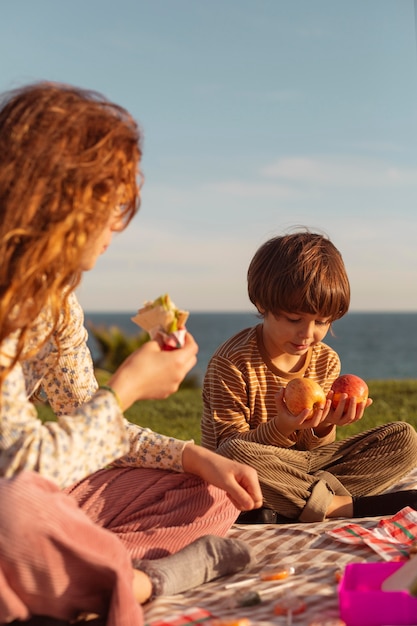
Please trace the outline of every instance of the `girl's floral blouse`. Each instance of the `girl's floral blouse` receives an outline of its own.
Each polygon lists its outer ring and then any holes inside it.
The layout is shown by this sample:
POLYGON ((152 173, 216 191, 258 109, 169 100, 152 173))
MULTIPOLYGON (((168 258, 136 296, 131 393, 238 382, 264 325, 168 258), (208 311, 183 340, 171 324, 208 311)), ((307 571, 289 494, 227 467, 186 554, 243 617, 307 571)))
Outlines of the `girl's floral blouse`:
MULTIPOLYGON (((33 341, 47 336, 49 325, 47 314, 40 316, 32 326, 31 337, 22 360, 15 365, 3 384, 0 394, 1 407, 0 436, 0 476, 10 477, 23 470, 37 471, 63 488, 110 464, 182 471, 182 452, 186 442, 162 435, 128 422, 124 417, 113 394, 107 390, 98 388, 90 352, 87 346, 87 332, 84 326, 84 316, 75 294, 70 294, 70 321, 64 324, 63 316, 57 330, 35 355, 31 351, 33 341), (57 421, 42 423, 30 398, 36 392, 45 395, 57 417, 57 421), (59 335, 60 353, 56 348, 59 335)), ((4 367, 13 357, 16 347, 16 337, 11 336, 0 348, 0 367, 4 367)))

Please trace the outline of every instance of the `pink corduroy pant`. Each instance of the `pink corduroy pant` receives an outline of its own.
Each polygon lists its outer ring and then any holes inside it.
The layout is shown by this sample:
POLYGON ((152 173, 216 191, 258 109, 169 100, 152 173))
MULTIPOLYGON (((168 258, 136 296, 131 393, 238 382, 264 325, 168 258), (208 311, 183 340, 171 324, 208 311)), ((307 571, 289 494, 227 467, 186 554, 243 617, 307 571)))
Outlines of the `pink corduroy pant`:
POLYGON ((133 597, 131 558, 158 558, 175 552, 199 537, 208 534, 225 535, 239 514, 224 492, 191 475, 153 469, 103 469, 64 491, 36 473, 24 472, 11 479, 0 479, 0 624, 17 619, 24 620, 33 615, 45 615, 65 620, 75 619, 83 611, 106 616, 106 626, 142 626, 144 613, 133 597))

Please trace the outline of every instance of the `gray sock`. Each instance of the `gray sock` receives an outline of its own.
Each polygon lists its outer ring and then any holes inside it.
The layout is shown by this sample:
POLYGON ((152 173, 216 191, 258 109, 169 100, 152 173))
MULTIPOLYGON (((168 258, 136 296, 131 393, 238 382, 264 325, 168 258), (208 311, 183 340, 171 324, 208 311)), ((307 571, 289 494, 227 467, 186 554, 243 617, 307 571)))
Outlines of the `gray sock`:
POLYGON ((136 559, 132 561, 133 567, 146 573, 152 581, 153 589, 153 597, 164 595, 173 595, 178 594, 220 577, 237 572, 243 569, 253 561, 252 555, 249 546, 239 539, 223 538, 212 535, 207 535, 196 540, 178 552, 156 560, 136 559))

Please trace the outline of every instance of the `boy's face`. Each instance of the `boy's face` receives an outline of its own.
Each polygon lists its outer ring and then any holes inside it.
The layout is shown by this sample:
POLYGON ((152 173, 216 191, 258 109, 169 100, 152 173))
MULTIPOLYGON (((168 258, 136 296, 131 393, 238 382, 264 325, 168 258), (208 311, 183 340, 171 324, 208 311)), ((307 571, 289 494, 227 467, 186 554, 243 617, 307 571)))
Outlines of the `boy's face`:
POLYGON ((329 329, 331 323, 329 319, 314 315, 303 313, 284 313, 274 314, 269 312, 264 314, 263 331, 263 336, 266 349, 272 358, 283 354, 287 354, 293 356, 303 356, 311 346, 316 344, 323 340, 329 329))

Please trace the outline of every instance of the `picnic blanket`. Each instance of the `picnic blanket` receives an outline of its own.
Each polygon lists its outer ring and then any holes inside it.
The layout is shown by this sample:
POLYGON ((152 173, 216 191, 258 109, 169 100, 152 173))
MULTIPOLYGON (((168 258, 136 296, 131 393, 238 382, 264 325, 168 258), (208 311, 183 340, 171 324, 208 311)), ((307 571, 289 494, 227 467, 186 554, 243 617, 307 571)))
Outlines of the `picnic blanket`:
MULTIPOLYGON (((210 626, 209 616, 214 616, 226 620, 247 619, 249 626, 303 625, 312 626, 340 626, 338 595, 338 584, 347 563, 381 561, 389 559, 406 559, 417 533, 417 512, 406 507, 398 515, 387 518, 340 519, 310 524, 301 523, 278 525, 234 525, 227 535, 248 542, 254 551, 257 561, 250 569, 208 583, 186 593, 169 597, 158 598, 144 608, 148 626, 181 626, 187 624, 203 624, 210 626), (294 573, 281 580, 261 581, 260 574, 265 571, 294 568, 294 573), (261 602, 250 606, 240 606, 243 595, 254 591, 258 592, 261 602), (286 602, 301 610, 278 614, 286 602), (235 582, 243 585, 231 587, 235 582)), ((395 490, 417 488, 417 468, 396 486, 395 490)))
MULTIPOLYGON (((413 548, 417 532, 417 512, 407 507, 395 515, 384 518, 340 519, 318 523, 275 525, 234 525, 227 535, 245 541, 252 547, 257 560, 251 568, 233 575, 221 578, 179 595, 160 597, 144 606, 146 626, 190 626, 200 624, 207 626, 343 626, 339 616, 338 585, 345 568, 349 563, 374 562, 406 559, 413 548), (290 575, 279 580, 262 581, 261 573, 286 569, 290 575), (247 605, 241 599, 256 591, 261 602, 247 605)), ((390 490, 417 489, 417 468, 390 490)), ((33 618, 26 623, 32 626, 71 626, 66 622, 45 618, 33 618)), ((74 626, 103 626, 103 619, 78 620, 74 626)), ((13 626, 21 626, 23 622, 13 622, 13 626)))
POLYGON ((359 524, 354 523, 343 525, 335 529, 327 531, 329 535, 339 541, 353 545, 363 544, 367 545, 379 555, 382 559, 387 561, 408 559, 412 550, 415 552, 417 535, 417 511, 409 507, 406 507, 390 518, 383 518, 371 529, 363 527, 359 524))

